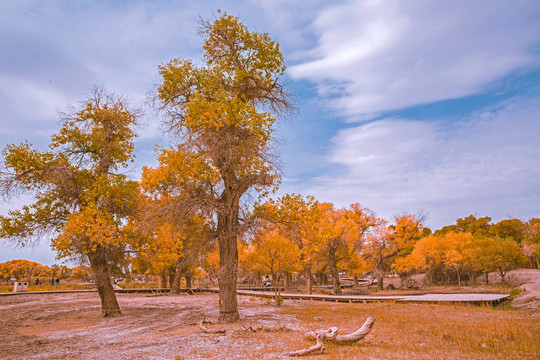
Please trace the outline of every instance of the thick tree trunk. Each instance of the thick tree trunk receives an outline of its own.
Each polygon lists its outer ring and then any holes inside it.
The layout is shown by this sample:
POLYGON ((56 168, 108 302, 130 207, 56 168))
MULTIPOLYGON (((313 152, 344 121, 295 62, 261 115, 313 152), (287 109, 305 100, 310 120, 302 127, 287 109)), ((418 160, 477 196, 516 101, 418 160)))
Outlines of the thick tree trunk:
POLYGON ((97 286, 97 290, 101 300, 102 314, 103 317, 113 317, 122 315, 116 297, 114 290, 111 283, 106 256, 103 252, 98 249, 97 251, 91 252, 88 256, 91 267, 95 280, 97 286))
POLYGON ((185 274, 186 284, 186 289, 191 289, 192 287, 192 273, 190 269, 187 269, 185 274))
POLYGON ((238 257, 236 245, 236 238, 234 238, 235 246, 231 245, 232 239, 220 239, 220 267, 219 290, 219 305, 220 309, 219 322, 234 322, 239 320, 238 308, 236 295, 237 279, 237 262, 238 257))
POLYGON ((379 290, 383 290, 384 288, 384 277, 385 273, 382 266, 382 262, 381 262, 376 265, 375 276, 377 280, 377 289, 379 290))
POLYGON ((285 292, 289 290, 291 286, 291 274, 289 272, 285 272, 284 277, 284 290, 285 292))
POLYGON ((127 263, 124 267, 125 277, 125 284, 127 288, 130 285, 131 281, 131 272, 130 268, 128 264, 127 263))
POLYGON ((342 291, 336 261, 335 255, 336 253, 336 249, 331 247, 330 248, 328 254, 328 263, 329 267, 333 280, 333 293, 336 295, 341 295, 342 291))
POLYGON ((174 281, 172 282, 171 283, 171 293, 176 293, 176 294, 180 293, 182 275, 181 270, 182 272, 181 265, 181 260, 179 260, 175 267, 174 281))
POLYGON ((222 212, 218 214, 218 226, 217 224, 220 255, 219 301, 220 312, 219 319, 220 322, 234 322, 240 319, 238 311, 238 307, 236 293, 237 288, 238 258, 237 240, 239 207, 239 197, 232 193, 228 193, 223 196, 225 208, 222 212))
POLYGON ((169 286, 171 289, 172 290, 173 285, 175 281, 176 273, 175 268, 173 268, 169 270, 168 278, 169 282, 169 286))
POLYGON ((165 273, 161 273, 160 275, 159 273, 159 282, 158 286, 161 290, 162 289, 167 287, 167 277, 165 273))
POLYGON ((357 286, 359 284, 358 277, 357 275, 353 275, 353 277, 354 285, 357 286))
POLYGON ((311 265, 309 264, 310 265, 306 265, 305 271, 306 283, 306 289, 308 294, 312 294, 312 278, 311 269, 311 265))

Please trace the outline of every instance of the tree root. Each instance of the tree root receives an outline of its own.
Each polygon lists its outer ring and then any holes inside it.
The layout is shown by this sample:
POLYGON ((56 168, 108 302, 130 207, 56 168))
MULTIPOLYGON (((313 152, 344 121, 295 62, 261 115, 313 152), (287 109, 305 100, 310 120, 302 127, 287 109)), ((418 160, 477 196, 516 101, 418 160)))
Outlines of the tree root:
POLYGON ((307 332, 305 335, 306 338, 312 340, 316 340, 316 345, 303 349, 290 352, 285 355, 290 356, 301 356, 310 354, 319 350, 323 353, 326 351, 324 344, 324 340, 329 340, 341 343, 350 343, 359 341, 369 334, 375 322, 375 318, 370 315, 360 329, 352 333, 344 335, 338 335, 339 329, 336 327, 332 327, 326 330, 320 330, 307 332))

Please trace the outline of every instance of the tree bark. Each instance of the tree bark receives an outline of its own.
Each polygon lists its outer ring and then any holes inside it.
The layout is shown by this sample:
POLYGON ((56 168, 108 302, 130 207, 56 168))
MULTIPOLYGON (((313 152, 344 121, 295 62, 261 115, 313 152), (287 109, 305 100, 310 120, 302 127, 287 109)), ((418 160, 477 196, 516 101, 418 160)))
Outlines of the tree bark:
POLYGON ((130 285, 131 281, 131 271, 129 266, 127 263, 124 265, 125 279, 125 283, 126 287, 130 285))
POLYGON ((181 260, 179 260, 175 266, 175 270, 174 280, 171 284, 171 293, 176 293, 176 294, 180 293, 181 283, 182 274, 181 273, 182 270, 181 265, 181 260))
POLYGON ((167 287, 167 278, 165 273, 164 272, 160 274, 159 275, 159 282, 158 286, 161 290, 162 289, 167 287))
POLYGON ((329 267, 333 280, 333 293, 336 295, 341 295, 342 291, 339 277, 339 273, 337 267, 335 255, 336 255, 336 248, 332 247, 329 248, 328 257, 328 261, 329 267))
POLYGON ((219 318, 219 322, 234 322, 239 320, 238 306, 236 297, 238 266, 238 257, 237 240, 239 208, 239 195, 225 189, 222 199, 226 208, 218 214, 218 223, 217 227, 219 244, 220 258, 219 298, 220 313, 219 318))
POLYGON ((308 294, 312 294, 312 281, 311 266, 312 265, 308 264, 305 269, 306 285, 307 292, 308 294))
POLYGON ((291 284, 291 274, 289 272, 285 272, 284 277, 284 290, 285 292, 289 290, 290 290, 291 284))
POLYGON ((385 273, 383 268, 382 267, 382 261, 376 264, 375 276, 377 280, 377 289, 379 290, 383 290, 384 288, 384 277, 385 273))
POLYGON ((185 274, 186 284, 186 289, 191 289, 192 287, 192 273, 190 269, 187 269, 185 274))
POLYGON ((176 273, 175 268, 173 268, 169 270, 168 279, 169 281, 169 285, 172 291, 172 289, 173 285, 175 281, 176 273))
POLYGON ((88 254, 88 257, 95 280, 97 286, 97 290, 101 300, 102 313, 101 317, 114 317, 122 315, 117 300, 114 290, 111 284, 106 255, 103 251, 98 248, 97 250, 88 254))

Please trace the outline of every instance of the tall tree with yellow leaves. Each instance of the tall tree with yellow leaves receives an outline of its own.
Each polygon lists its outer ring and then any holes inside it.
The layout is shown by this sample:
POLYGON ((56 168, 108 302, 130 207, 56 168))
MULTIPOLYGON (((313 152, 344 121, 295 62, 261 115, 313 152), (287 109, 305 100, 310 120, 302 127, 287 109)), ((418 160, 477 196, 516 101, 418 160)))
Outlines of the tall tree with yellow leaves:
POLYGON ((35 193, 36 202, 0 218, 1 225, 0 236, 22 245, 49 235, 53 236, 52 244, 60 257, 82 258, 88 260, 94 275, 102 307, 102 316, 115 316, 121 314, 110 280, 110 266, 121 258, 127 240, 122 231, 122 224, 134 213, 138 203, 138 185, 119 172, 133 157, 133 139, 135 135, 132 129, 136 122, 136 114, 127 107, 121 99, 100 89, 96 89, 81 108, 76 108, 62 119, 62 128, 53 138, 48 151, 33 150, 30 144, 8 145, 3 152, 3 168, 0 174, 0 194, 8 197, 24 192, 35 193))
POLYGON ((414 245, 419 239, 423 237, 423 230, 422 217, 409 214, 396 216, 394 220, 396 225, 388 225, 386 221, 382 221, 368 233, 363 244, 363 253, 365 259, 372 259, 375 263, 375 273, 378 289, 382 290, 384 278, 386 270, 390 268, 392 260, 403 250, 414 245))
POLYGON ((300 269, 300 251, 297 244, 286 237, 277 228, 263 228, 255 235, 247 249, 244 258, 245 267, 249 269, 257 275, 270 274, 274 283, 274 287, 276 294, 276 302, 279 306, 280 301, 277 278, 300 269))
POLYGON ((220 310, 219 321, 232 322, 239 319, 236 292, 238 265, 237 239, 242 231, 240 220, 241 198, 250 189, 263 190, 280 178, 274 168, 271 147, 271 137, 276 116, 292 107, 280 81, 285 69, 284 60, 277 43, 271 40, 268 35, 249 31, 236 17, 223 14, 212 22, 203 22, 202 31, 204 38, 204 64, 198 67, 188 60, 180 59, 173 60, 159 68, 162 80, 155 97, 156 104, 166 115, 166 125, 171 133, 182 143, 180 147, 169 150, 183 154, 178 157, 189 160, 184 170, 186 175, 195 174, 195 178, 203 177, 218 178, 215 182, 204 184, 197 182, 201 187, 188 186, 182 205, 174 208, 186 208, 203 207, 217 215, 217 236, 220 252, 220 286, 219 298, 220 310))
MULTIPOLYGON (((318 245, 316 242, 317 225, 321 215, 319 211, 319 204, 313 197, 309 196, 305 197, 298 194, 287 194, 276 199, 271 199, 261 204, 256 205, 254 211, 254 216, 264 224, 270 224, 279 229, 282 234, 297 245, 300 252, 299 259, 300 266, 305 270, 306 286, 308 293, 312 294, 312 267, 314 263, 318 245)), ((286 272, 285 277, 289 276, 286 272)))
POLYGON ((315 231, 311 246, 315 248, 315 252, 319 253, 320 257, 325 258, 329 270, 332 276, 334 288, 333 290, 334 294, 341 294, 342 292, 339 274, 340 270, 346 269, 359 262, 355 252, 358 246, 364 239, 366 233, 380 222, 369 209, 361 208, 359 204, 355 203, 348 208, 335 209, 333 205, 329 203, 318 203, 318 216, 314 224, 315 231))

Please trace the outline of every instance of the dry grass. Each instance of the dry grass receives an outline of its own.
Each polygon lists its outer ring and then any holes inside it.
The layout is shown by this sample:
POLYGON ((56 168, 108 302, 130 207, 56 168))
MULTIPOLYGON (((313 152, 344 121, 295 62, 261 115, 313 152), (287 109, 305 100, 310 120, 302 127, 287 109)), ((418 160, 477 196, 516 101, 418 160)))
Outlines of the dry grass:
MULTIPOLYGON (((359 329, 368 315, 373 315, 377 320, 371 333, 364 340, 352 345, 327 344, 328 354, 317 355, 317 359, 537 359, 540 352, 540 323, 538 318, 531 318, 527 312, 498 308, 456 305, 410 304, 393 304, 389 303, 369 304, 345 304, 341 305, 313 302, 309 306, 287 307, 280 310, 284 314, 296 316, 306 329, 327 328, 331 326, 338 326, 344 334, 359 329)), ((312 346, 313 342, 303 340, 301 334, 281 333, 260 333, 248 335, 252 342, 255 338, 264 345, 261 349, 247 352, 245 356, 249 359, 261 358, 265 352, 282 353, 286 350, 293 350, 312 346)))
MULTIPOLYGON (((205 359, 281 359, 286 352, 312 346, 314 342, 303 339, 306 331, 338 326, 343 334, 357 330, 370 314, 377 319, 372 331, 365 339, 351 345, 326 344, 328 353, 304 357, 311 359, 537 359, 540 352, 540 318, 524 310, 512 310, 506 305, 494 308, 485 306, 384 303, 351 304, 309 301, 286 301, 282 307, 276 307, 271 299, 239 296, 239 305, 243 324, 205 324, 211 330, 226 330, 225 334, 203 333, 197 325, 202 318, 216 322, 218 315, 218 295, 214 294, 151 296, 140 294, 118 294, 124 317, 106 319, 100 318, 99 297, 94 293, 72 293, 0 297, 0 342, 6 344, 23 344, 28 358, 37 359, 205 359)), ((0 348, 0 359, 20 359, 20 353, 8 346, 0 348)))

